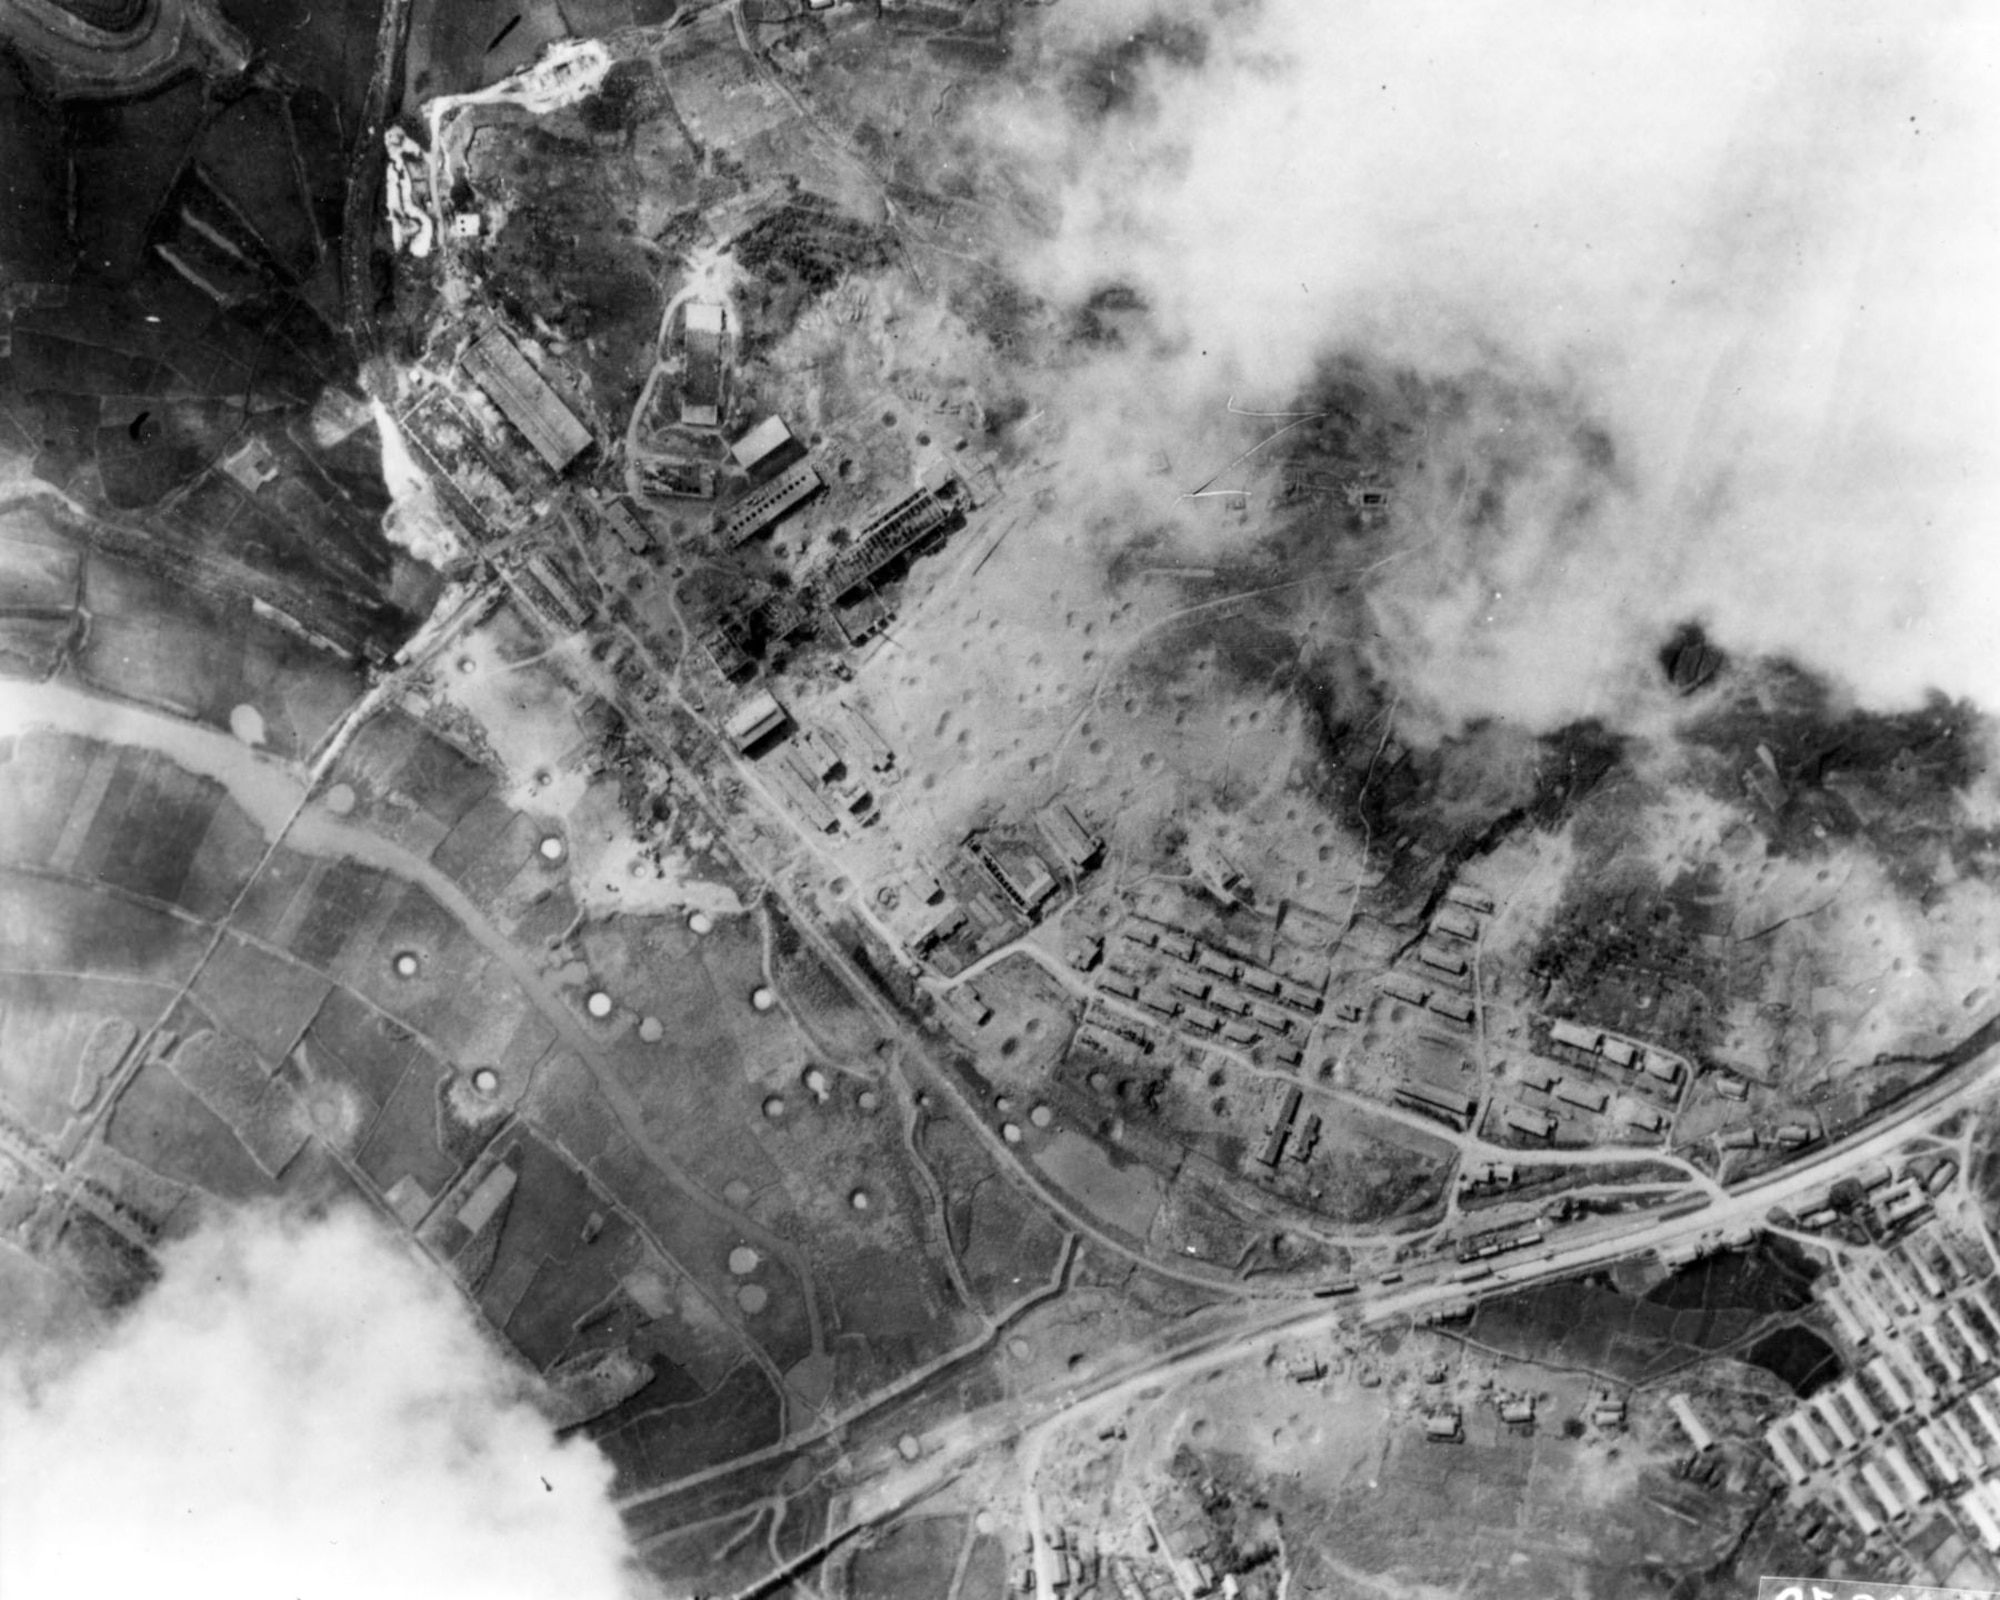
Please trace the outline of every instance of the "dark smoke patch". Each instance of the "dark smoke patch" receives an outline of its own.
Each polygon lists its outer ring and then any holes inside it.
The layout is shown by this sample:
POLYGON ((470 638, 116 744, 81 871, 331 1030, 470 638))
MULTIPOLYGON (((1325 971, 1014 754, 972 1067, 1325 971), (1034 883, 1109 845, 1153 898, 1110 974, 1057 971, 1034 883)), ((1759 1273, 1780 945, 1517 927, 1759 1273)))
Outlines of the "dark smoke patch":
POLYGON ((1198 71, 1208 59, 1207 33, 1192 24, 1158 18, 1122 39, 1108 43, 1080 57, 1065 85, 1065 97, 1076 113, 1089 120, 1101 120, 1141 109, 1150 75, 1160 64, 1190 72, 1198 71))
POLYGON ((1967 829, 1958 812, 1957 795, 1985 771, 1979 715, 1970 703, 1935 695, 1919 710, 1883 714, 1838 705, 1825 682, 1792 665, 1778 662, 1748 677, 1725 702, 1687 727, 1683 737, 1697 780, 1712 794, 1750 806, 1771 849, 1784 856, 1811 859, 1844 842, 1868 845, 1900 891, 1921 902, 1935 889, 1941 866, 1993 877, 2000 840, 1991 829, 1967 829))
POLYGON ((1727 665, 1728 657, 1711 642, 1698 623, 1690 622, 1682 625, 1660 649, 1657 658, 1662 673, 1674 690, 1681 695, 1691 695, 1708 686, 1727 665))
POLYGON ((1350 508, 1364 487, 1381 484, 1408 465, 1421 466, 1421 444, 1427 417, 1436 400, 1433 387, 1408 370, 1386 370, 1353 354, 1329 357, 1320 364, 1311 381, 1282 409, 1300 414, 1275 445, 1284 503, 1338 512, 1350 508))
POLYGON ((1310 782, 1327 814, 1361 839, 1385 875, 1384 903, 1408 909, 1428 903, 1465 866, 1523 831, 1556 829, 1626 771, 1627 739, 1601 721, 1582 718, 1544 734, 1498 717, 1481 718, 1448 735, 1418 739, 1405 724, 1404 687, 1383 667, 1369 599, 1386 566, 1436 555, 1410 546, 1411 533, 1364 501, 1364 489, 1428 468, 1427 443, 1443 423, 1469 424, 1495 435, 1494 449, 1456 464, 1453 494, 1489 520, 1505 517, 1514 480, 1536 471, 1531 449, 1507 438, 1507 419, 1534 413, 1536 441, 1557 446, 1565 464, 1577 463, 1586 499, 1618 485, 1617 455, 1605 433, 1562 412, 1551 397, 1490 385, 1432 382, 1345 355, 1324 362, 1310 387, 1273 418, 1233 417, 1217 429, 1219 458, 1274 435, 1262 472, 1278 479, 1278 516, 1240 553, 1194 575, 1171 576, 1171 535, 1158 529, 1130 531, 1107 559, 1105 576, 1114 590, 1145 581, 1173 581, 1178 605, 1201 609, 1198 625, 1164 631, 1134 658, 1128 671, 1159 707, 1180 706, 1223 687, 1288 697, 1304 710, 1313 753, 1310 782))
POLYGON ((795 283, 814 296, 827 293, 849 274, 879 270, 891 259, 895 236, 885 227, 848 215, 836 205, 803 192, 738 236, 732 248, 737 263, 768 285, 795 283))
POLYGON ((1556 829, 1623 774, 1626 750, 1625 738, 1595 722, 1580 722, 1540 737, 1488 722, 1424 748, 1405 743, 1392 731, 1386 704, 1372 717, 1345 716, 1330 698, 1307 698, 1319 757, 1315 785, 1331 812, 1367 840, 1371 854, 1387 875, 1383 893, 1391 903, 1432 905, 1462 868, 1524 831, 1556 829))
MULTIPOLYGON (((1529 970, 1541 989, 1540 1003, 1553 1014, 1585 1017, 1602 1026, 1639 1032, 1694 1059, 1718 1042, 1732 987, 1732 968, 1726 954, 1732 911, 1713 869, 1663 882, 1609 838, 1578 867, 1558 910, 1530 958, 1529 970)), ((1758 962, 1743 963, 1744 992, 1753 994, 1758 962)))
POLYGON ((949 309, 997 353, 1030 361, 1040 357, 1043 332, 1050 316, 1048 304, 1010 275, 988 266, 977 266, 955 276, 946 291, 949 309))
POLYGON ((628 133, 657 110, 658 88, 658 70, 652 62, 642 59, 615 62, 605 76, 597 91, 579 104, 578 115, 592 135, 628 133))
POLYGON ((1069 338, 1086 346, 1110 349, 1122 348, 1143 322, 1150 307, 1147 299, 1139 290, 1128 284, 1112 283, 1097 289, 1076 310, 1070 320, 1069 338))

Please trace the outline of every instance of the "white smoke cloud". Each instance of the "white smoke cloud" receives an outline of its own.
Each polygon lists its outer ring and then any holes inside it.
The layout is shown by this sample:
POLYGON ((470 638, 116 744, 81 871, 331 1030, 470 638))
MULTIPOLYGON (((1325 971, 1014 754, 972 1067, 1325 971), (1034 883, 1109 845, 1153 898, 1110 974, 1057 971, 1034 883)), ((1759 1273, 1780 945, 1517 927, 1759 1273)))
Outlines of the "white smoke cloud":
POLYGON ((349 1600, 356 1596, 619 1600, 640 1593, 608 1491, 612 1469, 591 1444, 556 1441, 518 1376, 481 1336, 471 1311, 362 1213, 345 1211, 311 1223, 256 1212, 215 1224, 167 1250, 164 1277, 99 1343, 78 1352, 54 1374, 0 1373, 0 1594, 112 1600, 137 1595, 210 1600, 349 1600))
POLYGON ((1430 440, 1423 491, 1519 446, 1519 433, 1589 423, 1610 439, 1618 489, 1579 509, 1567 480, 1591 475, 1556 439, 1490 519, 1400 528, 1421 558, 1394 563, 1373 607, 1382 665, 1399 691, 1448 722, 1493 714, 1542 728, 1578 715, 1629 716, 1652 649, 1676 621, 1701 617, 1727 647, 1792 655, 1879 706, 1909 704, 1933 687, 2000 709, 2000 560, 1989 553, 2000 497, 2000 99, 1993 92, 2000 13, 1940 0, 1886 15, 1875 5, 1766 0, 1744 6, 1531 4, 1215 3, 1147 8, 1205 24, 1210 47, 1199 67, 1156 61, 1132 109, 1105 122, 996 109, 1007 144, 1027 165, 1059 175, 1061 226, 1022 268, 1044 292, 1071 297, 1113 278, 1142 286, 1173 355, 1173 383, 1147 372, 1163 412, 1232 393, 1282 404, 1332 351, 1511 394, 1520 413, 1430 440))

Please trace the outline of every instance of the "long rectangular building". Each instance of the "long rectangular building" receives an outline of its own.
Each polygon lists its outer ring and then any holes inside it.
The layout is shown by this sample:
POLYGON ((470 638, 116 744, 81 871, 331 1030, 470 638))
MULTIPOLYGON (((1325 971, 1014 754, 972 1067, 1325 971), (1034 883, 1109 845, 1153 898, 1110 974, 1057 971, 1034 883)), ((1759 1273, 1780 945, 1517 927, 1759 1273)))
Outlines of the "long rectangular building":
POLYGON ((629 506, 622 498, 613 496, 599 503, 599 509, 606 523, 631 554, 641 557, 649 552, 651 544, 645 529, 629 506))
POLYGON ((1982 1282, 1967 1295, 1963 1303, 1979 1316, 1996 1338, 2000 1340, 2000 1314, 1996 1314, 1989 1295, 1989 1286, 1982 1282))
POLYGON ((1996 1412, 1992 1399, 1983 1391, 1976 1391, 1967 1397, 1966 1404, 1983 1431, 1989 1448, 2000 1452, 2000 1412, 1996 1412))
POLYGON ((1258 1159, 1267 1168, 1275 1169, 1283 1152, 1284 1146, 1290 1134, 1302 1100, 1301 1090, 1296 1085, 1287 1089, 1278 1114, 1268 1132, 1266 1144, 1258 1159))
MULTIPOLYGON (((1810 1409, 1823 1420, 1841 1450, 1851 1450, 1857 1447, 1859 1440, 1857 1434, 1837 1406, 1831 1391, 1823 1390, 1809 1402, 1810 1409)), ((1817 1439, 1817 1430, 1808 1431, 1802 1422, 1801 1432, 1817 1439)))
POLYGON ((1822 1293, 1821 1302, 1834 1319, 1844 1337, 1857 1346, 1867 1342, 1871 1331, 1860 1321, 1852 1305, 1838 1287, 1829 1285, 1822 1293))
POLYGON ((1925 1322, 1917 1327, 1916 1336, 1928 1351, 1937 1368, 1943 1375, 1948 1386, 1956 1386, 1964 1381, 1965 1375, 1962 1365, 1944 1338, 1938 1324, 1925 1322))
POLYGON ((1786 1439, 1780 1425, 1775 1425, 1767 1430, 1766 1441, 1771 1452, 1792 1483, 1796 1485, 1805 1483, 1809 1476, 1808 1470, 1799 1460, 1786 1439))
POLYGON ((1473 1097, 1459 1092, 1448 1091, 1421 1080, 1409 1080, 1398 1086, 1395 1097, 1412 1108, 1447 1121, 1462 1129, 1469 1122, 1476 1103, 1473 1097))
POLYGON ((1835 1481, 1834 1486, 1835 1491, 1852 1521, 1860 1528, 1864 1535, 1872 1536, 1881 1530, 1881 1522, 1866 1506, 1855 1491, 1850 1480, 1844 1478, 1835 1481))
POLYGON ((1915 1288, 1899 1270, 1893 1257, 1885 1255, 1878 1264, 1877 1281, 1881 1284, 1885 1301, 1899 1318, 1915 1317, 1922 1309, 1922 1304, 1915 1288))
POLYGON ((1554 1043, 1589 1053, 1596 1053, 1602 1038, 1601 1032, 1566 1020, 1556 1020, 1551 1023, 1551 1038, 1554 1043))
POLYGON ((1707 1451, 1715 1442, 1712 1434, 1696 1415, 1686 1395, 1677 1393, 1669 1397, 1669 1409, 1697 1451, 1707 1451))
POLYGON ((1983 1475, 1987 1466, 1985 1454, 1962 1419, 1954 1412, 1940 1413, 1937 1426, 1968 1474, 1974 1476, 1983 1475))
POLYGON ((1837 1387, 1837 1393, 1847 1406, 1864 1432, 1870 1435, 1879 1434, 1885 1425, 1853 1374, 1849 1374, 1837 1387))
POLYGON ((1588 1086, 1579 1085, 1565 1078, 1557 1086, 1555 1092, 1556 1098, 1587 1112, 1602 1113, 1610 1099, 1607 1091, 1588 1086))
POLYGON ((1894 1414, 1901 1415, 1914 1409, 1915 1402, 1899 1374, 1879 1355, 1861 1370, 1871 1377, 1894 1414))
POLYGON ((1942 1438, 1931 1424, 1926 1424, 1917 1429, 1915 1436, 1920 1449, 1929 1461, 1934 1472, 1941 1483, 1948 1485, 1961 1481, 1965 1475, 1963 1469, 1954 1461, 1942 1442, 1942 1438))
POLYGON ((591 445, 591 435, 542 376, 536 371, 505 331, 496 326, 473 341, 464 358, 465 370, 555 473, 562 472, 591 445))
POLYGON ((1992 1359, 1992 1353, 1988 1344, 1973 1327, 1963 1305, 1954 1303, 1947 1308, 1946 1319, 1965 1348, 1968 1355, 1975 1365, 1984 1365, 1992 1359))
POLYGON ((1909 1349, 1897 1343, 1890 1343, 1884 1346, 1884 1356, 1900 1369, 1911 1392, 1927 1401, 1936 1397, 1940 1387, 1909 1349))
POLYGON ((1861 1479, 1882 1509, 1892 1519, 1901 1517, 1908 1508, 1895 1489, 1891 1487, 1881 1467, 1874 1460, 1864 1460, 1860 1466, 1861 1479))
POLYGON ((926 489, 919 489, 876 515, 857 534, 852 545, 814 574, 816 582, 828 600, 838 600, 901 556, 942 530, 957 512, 952 503, 926 489))
POLYGON ((722 373, 723 308, 717 304, 696 301, 686 307, 684 326, 685 363, 682 382, 681 415, 684 425, 715 428, 720 420, 722 373))
MULTIPOLYGON (((1829 1466, 1832 1462, 1834 1453, 1803 1410, 1788 1419, 1794 1434, 1804 1445, 1814 1460, 1821 1466, 1829 1466)), ((1781 1423, 1774 1426, 1780 1430, 1785 1424, 1781 1423)))
POLYGON ((515 573, 515 581, 545 619, 569 631, 581 628, 591 614, 592 606, 566 568, 551 553, 535 552, 520 564, 515 573))
POLYGON ((1955 1503, 1962 1514, 1972 1522, 1980 1539, 1989 1552, 2000 1552, 2000 1520, 1996 1520, 1980 1492, 1976 1489, 1959 1497, 1955 1503))
POLYGON ((1532 1138, 1547 1139, 1553 1134, 1556 1125, 1555 1118, 1546 1113, 1519 1106, 1510 1106, 1505 1115, 1505 1126, 1510 1130, 1532 1138))
POLYGON ((1929 1487, 1915 1470, 1906 1453, 1900 1445, 1892 1445, 1883 1452, 1883 1460, 1906 1504, 1913 1508, 1922 1505, 1930 1496, 1929 1487))
POLYGON ((1916 1240, 1908 1238, 1898 1247, 1904 1264, 1915 1278, 1922 1293, 1931 1300, 1939 1299, 1947 1291, 1945 1283, 1916 1240))
POLYGON ((1878 1332, 1893 1334, 1899 1326, 1897 1319, 1887 1310, 1865 1280, 1856 1275, 1844 1280, 1844 1290, 1859 1315, 1878 1332))
POLYGON ((753 490, 718 518, 717 534, 724 546, 732 548, 743 544, 808 500, 819 491, 823 483, 811 461, 801 461, 767 483, 753 490))

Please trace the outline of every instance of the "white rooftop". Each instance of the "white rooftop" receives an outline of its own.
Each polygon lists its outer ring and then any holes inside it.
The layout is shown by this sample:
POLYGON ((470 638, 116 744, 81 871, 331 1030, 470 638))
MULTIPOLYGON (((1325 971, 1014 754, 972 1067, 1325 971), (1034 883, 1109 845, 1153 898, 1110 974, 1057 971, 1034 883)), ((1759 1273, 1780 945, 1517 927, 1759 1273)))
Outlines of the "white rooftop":
POLYGON ((785 444, 793 437, 782 419, 774 415, 766 418, 730 447, 731 453, 737 464, 747 470, 785 444))

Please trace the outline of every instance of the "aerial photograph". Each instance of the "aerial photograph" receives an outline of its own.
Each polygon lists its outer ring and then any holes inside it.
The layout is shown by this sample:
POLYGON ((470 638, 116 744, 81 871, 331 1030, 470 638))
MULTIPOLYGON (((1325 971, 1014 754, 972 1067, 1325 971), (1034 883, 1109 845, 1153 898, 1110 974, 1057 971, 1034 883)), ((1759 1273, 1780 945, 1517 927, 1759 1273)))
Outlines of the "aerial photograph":
POLYGON ((0 1600, 1975 1600, 2000 1594, 2000 7, 1962 0, 0 0, 0 1600))

